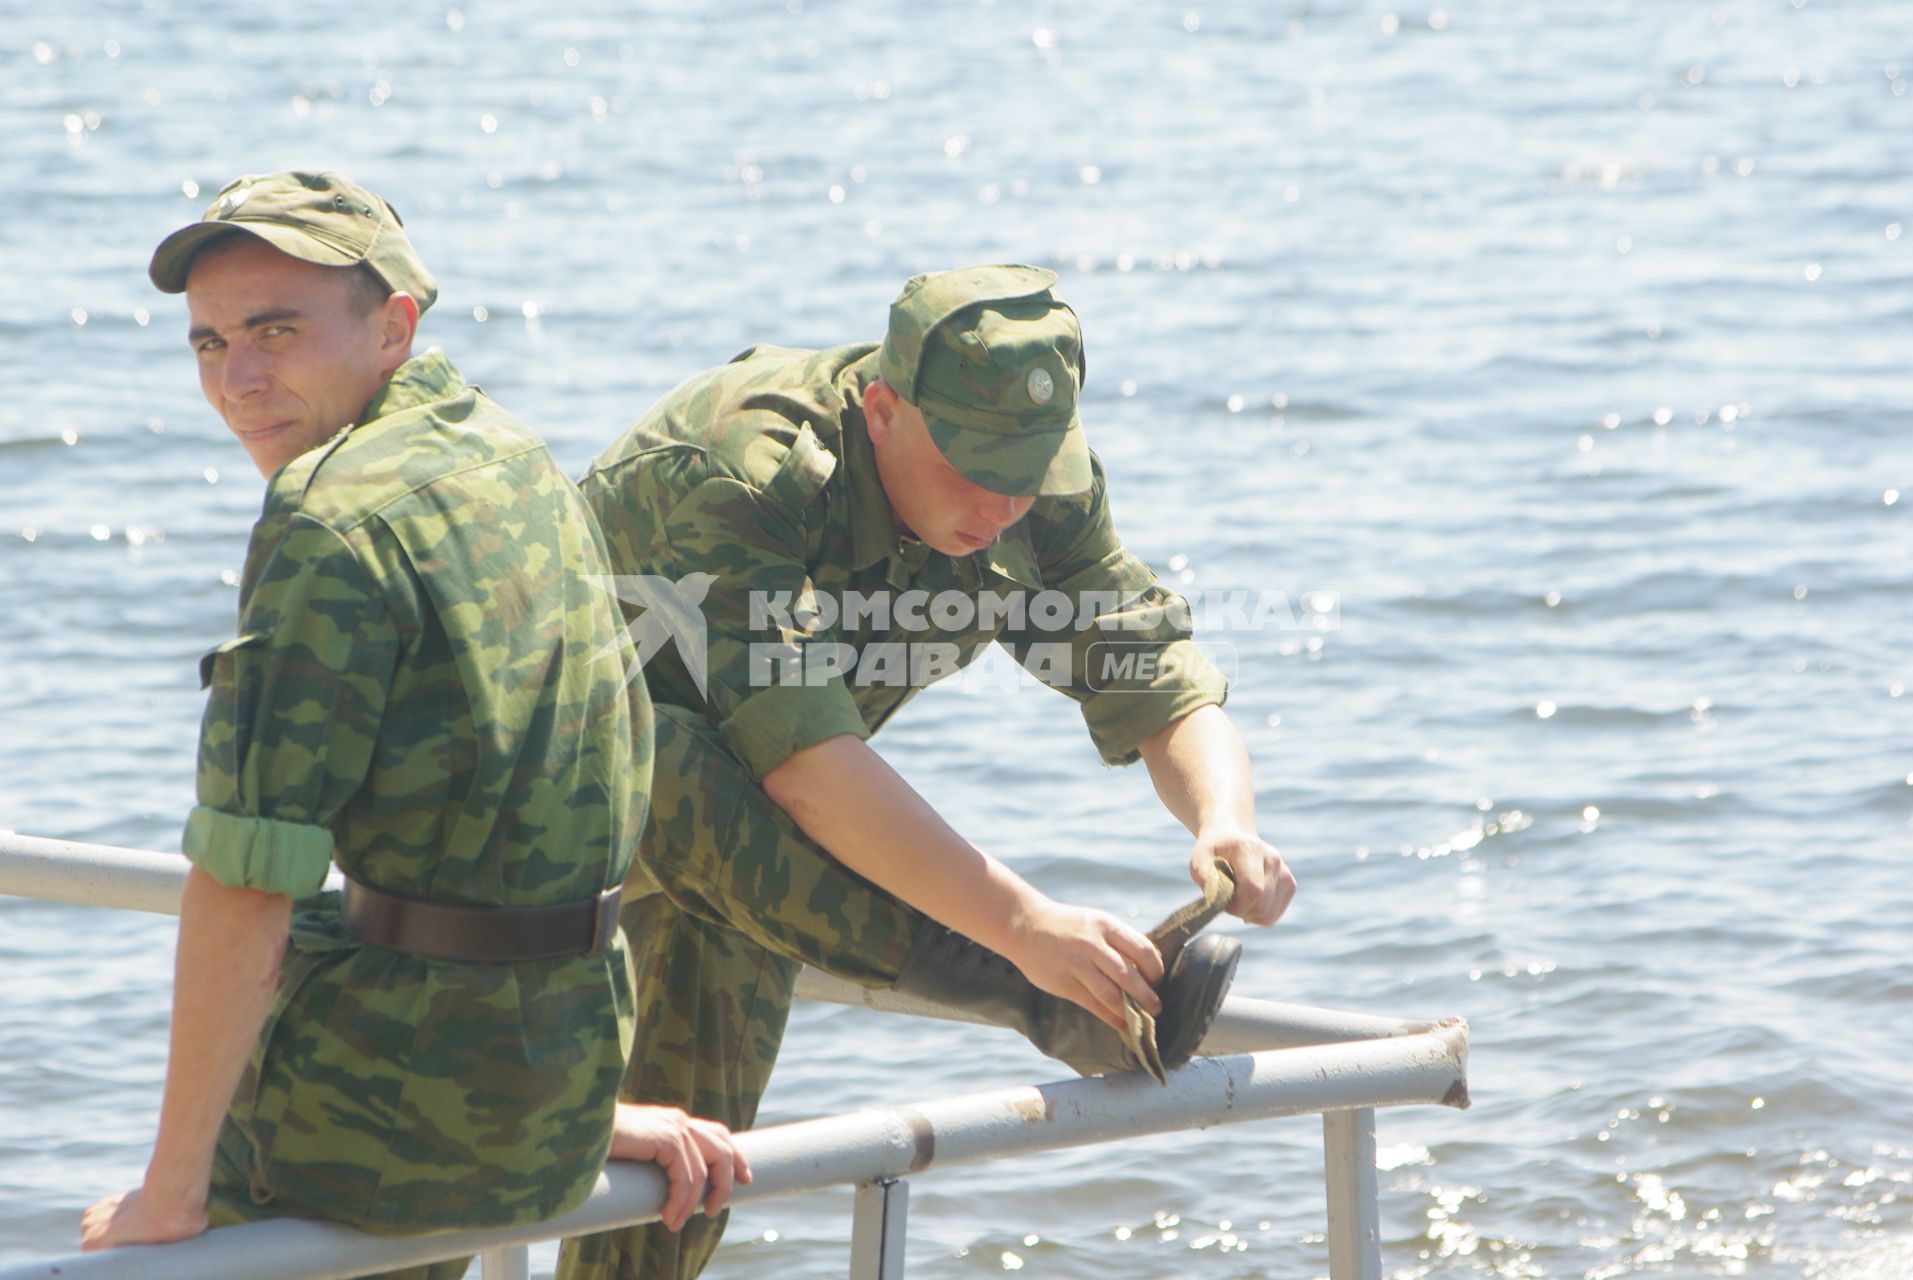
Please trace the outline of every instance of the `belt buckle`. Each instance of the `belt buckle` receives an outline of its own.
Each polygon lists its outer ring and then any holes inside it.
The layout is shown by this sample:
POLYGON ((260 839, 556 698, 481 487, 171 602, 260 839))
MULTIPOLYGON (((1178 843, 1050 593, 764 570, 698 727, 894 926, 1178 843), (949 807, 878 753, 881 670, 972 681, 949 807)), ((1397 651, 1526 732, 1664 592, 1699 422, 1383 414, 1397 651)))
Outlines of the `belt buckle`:
POLYGON ((602 891, 595 899, 591 946, 584 954, 588 956, 602 955, 611 948, 619 927, 619 911, 622 892, 622 884, 602 891))

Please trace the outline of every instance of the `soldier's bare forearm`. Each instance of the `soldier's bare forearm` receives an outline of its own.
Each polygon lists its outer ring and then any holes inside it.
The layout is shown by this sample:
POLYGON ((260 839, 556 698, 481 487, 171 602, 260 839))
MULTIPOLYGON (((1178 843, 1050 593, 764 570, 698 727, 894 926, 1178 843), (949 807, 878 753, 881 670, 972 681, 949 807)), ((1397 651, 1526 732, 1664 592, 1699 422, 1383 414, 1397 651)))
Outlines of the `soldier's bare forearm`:
POLYGON ((1253 783, 1246 747, 1222 708, 1208 704, 1176 720, 1144 741, 1139 749, 1158 795, 1168 810, 1195 836, 1228 823, 1252 833, 1256 828, 1253 783))
POLYGON ((181 909, 168 1066, 158 1132, 143 1191, 156 1207, 203 1206, 207 1196, 217 1134, 270 1005, 288 936, 291 902, 285 897, 242 888, 226 888, 195 866, 188 878, 181 909))
POLYGON ((1235 873, 1236 891, 1230 911, 1253 924, 1272 924, 1285 912, 1296 891, 1296 879, 1275 847, 1260 836, 1256 818, 1253 780, 1245 743, 1220 706, 1206 705, 1178 719, 1143 742, 1139 748, 1163 805, 1196 837, 1191 855, 1191 877, 1201 884, 1217 858, 1228 864, 1235 873))
POLYGON ((1011 870, 964 839, 868 745, 853 737, 840 735, 796 753, 763 778, 765 791, 806 833, 847 866, 925 914, 999 952, 1010 953, 1026 921, 1049 905, 1048 899, 1011 870))

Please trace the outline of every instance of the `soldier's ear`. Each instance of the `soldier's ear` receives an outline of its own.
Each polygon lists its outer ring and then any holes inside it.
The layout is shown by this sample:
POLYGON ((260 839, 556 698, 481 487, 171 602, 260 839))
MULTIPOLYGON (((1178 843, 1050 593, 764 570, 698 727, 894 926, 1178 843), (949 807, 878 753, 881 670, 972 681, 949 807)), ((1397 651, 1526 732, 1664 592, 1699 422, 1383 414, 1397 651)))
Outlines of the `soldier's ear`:
POLYGON ((882 448, 888 441, 893 433, 897 405, 900 399, 895 391, 885 382, 879 380, 871 383, 866 389, 863 402, 867 432, 873 444, 882 448))
POLYGON ((395 368, 409 356, 419 320, 420 308, 412 294, 396 290, 383 301, 376 315, 376 322, 379 328, 379 354, 395 368))

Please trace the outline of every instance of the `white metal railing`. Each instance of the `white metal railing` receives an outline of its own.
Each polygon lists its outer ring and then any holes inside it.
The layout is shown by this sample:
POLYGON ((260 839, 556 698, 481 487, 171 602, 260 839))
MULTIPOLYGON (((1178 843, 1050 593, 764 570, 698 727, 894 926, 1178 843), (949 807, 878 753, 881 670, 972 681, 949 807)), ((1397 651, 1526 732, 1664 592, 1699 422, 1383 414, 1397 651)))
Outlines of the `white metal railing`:
MULTIPOLYGON (((842 1184, 856 1185, 850 1270, 851 1280, 898 1280, 902 1273, 909 1176, 931 1168, 1225 1123, 1314 1112, 1323 1113, 1330 1269, 1333 1280, 1380 1280, 1374 1108, 1418 1103, 1467 1107, 1465 1021, 1415 1022, 1231 997, 1203 1045, 1205 1056, 1172 1073, 1166 1089, 1138 1074, 1027 1086, 763 1128, 738 1135, 755 1177, 732 1196, 734 1205, 842 1184)), ((582 1207, 557 1219, 523 1226, 404 1237, 374 1236, 342 1225, 288 1218, 215 1231, 186 1242, 57 1258, 1 1269, 0 1280, 105 1280, 251 1280, 266 1270, 281 1280, 330 1280, 468 1254, 480 1255, 485 1280, 525 1280, 530 1243, 656 1220, 664 1200, 665 1179, 653 1165, 611 1162, 582 1207)), ((179 856, 0 833, 0 894, 176 914, 188 864, 179 856)), ((893 1012, 953 1018, 950 1011, 805 971, 798 981, 799 996, 893 1012)))

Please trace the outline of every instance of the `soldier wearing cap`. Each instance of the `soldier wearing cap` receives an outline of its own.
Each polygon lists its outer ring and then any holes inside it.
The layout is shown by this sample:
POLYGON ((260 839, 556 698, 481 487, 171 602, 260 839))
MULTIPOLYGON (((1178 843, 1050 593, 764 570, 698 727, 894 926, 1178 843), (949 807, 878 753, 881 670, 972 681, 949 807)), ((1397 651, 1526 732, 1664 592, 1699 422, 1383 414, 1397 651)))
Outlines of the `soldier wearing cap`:
MULTIPOLYGON (((538 438, 464 380, 438 349, 412 355, 415 326, 437 289, 387 202, 336 174, 289 173, 240 179, 154 253, 149 274, 163 292, 185 293, 202 389, 269 482, 241 581, 238 633, 200 663, 210 694, 201 736, 197 798, 182 839, 191 866, 182 904, 169 1063, 158 1136, 142 1187, 89 1209, 82 1231, 88 1249, 178 1239, 212 1227, 278 1214, 330 1218, 378 1232, 416 1232, 541 1220, 581 1203, 609 1153, 664 1163, 673 1185, 666 1220, 680 1224, 702 1199, 712 1212, 746 1170, 722 1128, 669 1110, 615 1104, 634 1027, 626 942, 616 926, 616 900, 646 813, 651 752, 650 710, 641 685, 590 656, 619 634, 615 609, 585 578, 604 569, 603 542, 589 513, 538 438), (334 863, 344 875, 344 894, 320 892, 334 863)), ((462 1275, 463 1261, 406 1274, 462 1275)))
MULTIPOLYGON (((1078 704, 1102 758, 1113 765, 1144 759, 1163 802, 1195 835, 1191 872, 1212 886, 1219 858, 1238 884, 1231 910, 1254 923, 1273 923, 1295 889, 1279 854, 1256 834, 1252 784, 1242 741, 1221 711, 1225 682, 1192 642, 1173 598, 1116 538, 1101 465, 1087 448, 1076 409, 1084 367, 1079 326, 1045 270, 1003 265, 917 276, 893 304, 886 340, 812 351, 759 346, 677 388, 595 461, 580 485, 603 530, 635 630, 665 617, 680 643, 653 650, 644 671, 658 709, 651 818, 627 887, 622 919, 634 945, 642 1035, 623 1094, 747 1128, 769 1078, 800 965, 954 1007, 1024 1033, 1038 1048, 1086 1074, 1139 1067, 1123 1008, 1154 1015, 1163 1064, 1185 1062, 1205 1033, 1236 966, 1237 944, 1208 936, 1182 948, 1168 975, 1152 942, 1108 913, 1054 902, 952 830, 866 743, 922 685, 975 659, 992 640, 1078 704), (1094 679, 1093 646, 1114 640, 1151 656, 1115 679, 1094 679), (1072 621, 1055 629, 1056 599, 1072 621)), ((699 1219, 675 1236, 645 1227, 567 1242, 559 1270, 566 1280, 691 1277, 704 1267, 723 1223, 699 1219)))

